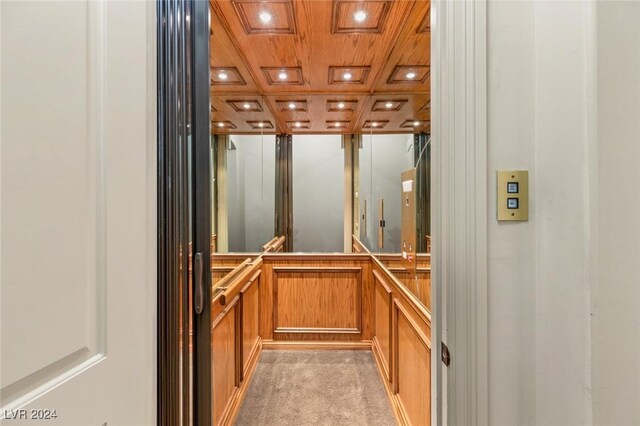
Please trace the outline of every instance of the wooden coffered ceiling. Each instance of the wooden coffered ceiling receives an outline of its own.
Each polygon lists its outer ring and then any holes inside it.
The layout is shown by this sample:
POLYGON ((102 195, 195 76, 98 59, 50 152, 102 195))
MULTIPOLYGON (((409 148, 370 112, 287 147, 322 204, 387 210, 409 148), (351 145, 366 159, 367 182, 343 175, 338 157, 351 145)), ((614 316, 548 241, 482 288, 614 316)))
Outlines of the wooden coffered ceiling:
POLYGON ((430 119, 430 0, 261 0, 211 0, 211 70, 212 128, 215 133, 359 133, 363 132, 406 133, 428 130, 430 119), (358 22, 356 14, 363 12, 366 19, 358 22))

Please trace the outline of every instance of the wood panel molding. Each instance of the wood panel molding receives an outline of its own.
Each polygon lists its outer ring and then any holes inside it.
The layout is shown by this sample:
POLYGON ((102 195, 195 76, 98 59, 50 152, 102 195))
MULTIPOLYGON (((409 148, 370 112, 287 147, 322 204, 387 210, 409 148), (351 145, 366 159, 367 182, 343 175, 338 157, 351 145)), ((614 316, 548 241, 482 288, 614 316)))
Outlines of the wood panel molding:
POLYGON ((385 378, 389 381, 393 380, 391 367, 391 358, 392 354, 391 350, 392 326, 392 300, 393 294, 389 286, 386 281, 378 272, 373 270, 375 294, 375 323, 374 330, 375 332, 374 343, 378 351, 383 369, 385 374, 385 378))
POLYGON ((240 291, 240 310, 241 328, 242 332, 241 336, 242 342, 240 346, 241 353, 242 367, 240 377, 242 381, 252 361, 257 357, 260 340, 259 331, 259 291, 261 270, 257 270, 244 287, 240 291))
POLYGON ((280 86, 303 85, 305 81, 304 80, 303 72, 301 67, 261 67, 262 72, 268 85, 275 86, 280 85, 280 86), (286 79, 280 79, 279 74, 285 73, 287 77, 286 79))
POLYGON ((238 346, 237 340, 239 325, 239 310, 237 309, 239 297, 235 297, 219 315, 212 319, 211 330, 212 354, 212 383, 215 390, 212 403, 212 418, 215 425, 226 424, 232 408, 233 402, 237 395, 239 385, 238 346))
POLYGON ((431 28, 430 27, 430 6, 422 19, 416 31, 417 34, 422 34, 429 33, 431 28))
POLYGON ((308 120, 299 120, 297 121, 287 121, 286 124, 287 128, 291 130, 304 129, 311 129, 311 122, 308 120))
POLYGON ((329 66, 328 77, 328 83, 331 85, 362 85, 366 84, 369 75, 371 70, 371 66, 329 66), (344 74, 350 74, 352 78, 346 78, 344 74))
POLYGON ((408 119, 406 120, 400 124, 400 128, 405 129, 412 129, 416 131, 422 131, 426 128, 429 128, 430 124, 430 122, 421 120, 408 119))
POLYGON ((362 288, 363 284, 361 267, 295 267, 274 267, 272 272, 273 298, 273 333, 320 334, 362 334, 362 288), (296 276, 295 286, 285 282, 287 276, 296 276))
POLYGON ((326 129, 338 131, 345 131, 349 128, 350 124, 350 121, 333 120, 331 121, 326 121, 326 129))
POLYGON ((410 84, 424 83, 430 75, 430 68, 426 65, 396 65, 388 79, 386 84, 397 84, 401 83, 410 84), (415 78, 410 78, 406 76, 410 73, 415 73, 415 78))
POLYGON ((430 411, 431 397, 430 367, 431 361, 431 345, 430 340, 422 329, 396 298, 393 304, 393 357, 394 361, 393 382, 394 397, 398 400, 401 416, 405 419, 405 423, 409 425, 430 425, 431 421, 430 411))
POLYGON ((356 100, 340 100, 330 99, 332 100, 327 100, 326 107, 327 112, 353 112, 357 109, 358 101, 356 100))
POLYGON ((294 9, 294 5, 292 0, 263 0, 259 1, 249 0, 232 0, 233 6, 244 30, 247 35, 262 34, 296 34, 298 26, 294 9), (271 21, 267 23, 261 21, 259 15, 264 12, 271 14, 271 21))
POLYGON ((251 129, 256 130, 271 130, 275 129, 275 128, 272 122, 268 120, 251 120, 246 122, 251 129))
POLYGON ((277 108, 280 112, 308 112, 308 107, 307 100, 303 99, 284 100, 280 99, 275 101, 277 108), (293 104, 294 108, 290 108, 293 104))
POLYGON ((361 128, 366 129, 383 129, 389 124, 389 120, 366 120, 361 128))
POLYGON ((220 86, 239 85, 244 86, 247 84, 237 67, 233 66, 226 67, 211 67, 211 82, 212 86, 220 86), (222 78, 225 76, 226 74, 226 78, 222 78))
POLYGON ((230 99, 225 101, 237 112, 262 112, 263 110, 261 103, 257 100, 230 99))
POLYGON ((408 102, 408 99, 381 99, 376 100, 372 106, 371 110, 375 112, 394 111, 400 111, 404 105, 408 102))
POLYGON ((253 265, 246 267, 244 271, 232 277, 227 288, 237 290, 232 293, 232 299, 223 305, 219 296, 212 298, 211 304, 212 320, 211 324, 212 346, 212 383, 214 387, 212 406, 213 425, 230 425, 234 423, 249 386, 250 380, 255 370, 262 348, 262 340, 259 334, 259 300, 262 269, 262 260, 258 258, 253 265))
POLYGON ((212 121, 213 128, 214 127, 220 129, 230 130, 237 129, 237 127, 233 122, 226 120, 224 121, 212 121))
POLYGON ((372 33, 379 34, 383 32, 392 1, 368 0, 361 1, 345 0, 334 0, 332 8, 332 21, 331 28, 333 34, 361 34, 372 33), (364 12, 367 18, 361 24, 354 19, 355 12, 364 12))

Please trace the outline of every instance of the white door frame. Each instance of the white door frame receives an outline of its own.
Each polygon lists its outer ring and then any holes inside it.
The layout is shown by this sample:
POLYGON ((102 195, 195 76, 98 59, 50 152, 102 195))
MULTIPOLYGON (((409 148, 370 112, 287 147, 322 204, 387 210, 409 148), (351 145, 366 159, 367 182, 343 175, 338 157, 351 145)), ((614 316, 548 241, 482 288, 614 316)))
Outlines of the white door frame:
POLYGON ((486 0, 433 0, 431 20, 432 34, 431 64, 432 74, 432 201, 432 276, 433 324, 432 380, 432 425, 488 425, 487 268, 487 43, 486 0), (447 345, 451 354, 451 365, 445 368, 441 360, 441 341, 447 345))

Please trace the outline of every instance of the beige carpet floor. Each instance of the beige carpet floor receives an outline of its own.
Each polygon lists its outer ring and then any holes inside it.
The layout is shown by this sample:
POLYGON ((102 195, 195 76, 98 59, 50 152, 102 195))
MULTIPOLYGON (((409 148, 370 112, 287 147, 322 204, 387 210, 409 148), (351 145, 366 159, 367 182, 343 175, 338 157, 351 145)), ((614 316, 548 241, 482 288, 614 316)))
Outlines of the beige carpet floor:
POLYGON ((340 426, 371 425, 391 426, 395 423, 388 399, 371 353, 367 351, 335 350, 325 351, 263 351, 235 425, 247 426, 322 425, 340 426))

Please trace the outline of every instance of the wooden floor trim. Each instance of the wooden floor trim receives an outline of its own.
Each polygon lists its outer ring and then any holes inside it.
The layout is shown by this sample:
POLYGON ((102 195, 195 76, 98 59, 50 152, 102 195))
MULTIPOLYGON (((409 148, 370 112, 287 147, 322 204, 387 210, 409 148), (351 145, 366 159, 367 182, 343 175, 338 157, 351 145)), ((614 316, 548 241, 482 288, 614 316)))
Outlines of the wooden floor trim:
POLYGON ((361 341, 348 341, 340 342, 332 341, 328 342, 322 341, 285 341, 263 340, 262 344, 263 350, 371 350, 371 341, 367 340, 361 341))

